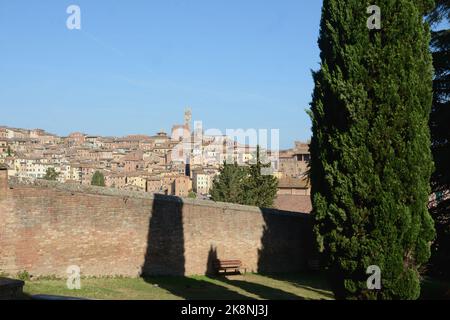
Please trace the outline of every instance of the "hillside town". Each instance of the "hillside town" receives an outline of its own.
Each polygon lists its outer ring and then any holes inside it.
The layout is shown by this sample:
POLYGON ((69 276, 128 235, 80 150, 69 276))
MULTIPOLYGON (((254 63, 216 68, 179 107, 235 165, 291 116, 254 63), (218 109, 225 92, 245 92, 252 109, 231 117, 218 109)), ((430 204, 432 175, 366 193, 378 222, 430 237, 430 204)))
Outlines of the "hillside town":
MULTIPOLYGON (((142 135, 131 135, 123 137, 109 137, 95 136, 77 132, 72 133, 65 137, 61 137, 41 129, 23 129, 0 126, 0 163, 7 166, 9 176, 25 179, 44 179, 49 169, 54 170, 56 180, 61 183, 90 185, 95 172, 100 172, 104 178, 105 187, 185 197, 209 198, 209 192, 214 179, 224 161, 232 161, 244 165, 256 159, 256 147, 239 143, 231 138, 223 135, 219 136, 205 135, 201 128, 191 129, 191 110, 187 109, 184 115, 184 123, 173 125, 171 135, 161 130, 152 136, 142 135)), ((310 212, 309 187, 306 175, 309 159, 309 147, 307 143, 296 142, 292 149, 274 152, 270 150, 261 150, 267 155, 272 165, 271 173, 279 179, 278 197, 275 205, 280 209, 305 212, 310 212)))

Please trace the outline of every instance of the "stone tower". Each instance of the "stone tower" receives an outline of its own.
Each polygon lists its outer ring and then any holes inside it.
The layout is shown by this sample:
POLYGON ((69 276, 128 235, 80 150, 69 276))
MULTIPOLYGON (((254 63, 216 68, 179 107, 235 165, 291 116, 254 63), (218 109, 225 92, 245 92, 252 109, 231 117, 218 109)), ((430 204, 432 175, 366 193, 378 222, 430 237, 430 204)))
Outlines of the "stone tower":
POLYGON ((191 130, 192 112, 191 108, 189 107, 185 110, 184 119, 184 123, 185 127, 188 131, 189 133, 191 130))

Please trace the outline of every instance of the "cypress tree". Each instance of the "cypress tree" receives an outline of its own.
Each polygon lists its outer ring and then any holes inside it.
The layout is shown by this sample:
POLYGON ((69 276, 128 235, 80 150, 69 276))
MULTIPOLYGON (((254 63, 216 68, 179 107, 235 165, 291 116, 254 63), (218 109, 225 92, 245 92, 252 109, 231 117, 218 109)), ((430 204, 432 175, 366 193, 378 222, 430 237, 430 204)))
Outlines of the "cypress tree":
POLYGON ((103 173, 99 172, 101 171, 96 171, 92 177, 91 181, 91 185, 96 186, 106 187, 105 186, 105 179, 103 173))
POLYGON ((310 172, 311 176, 315 235, 327 269, 333 291, 337 299, 417 299, 420 293, 419 269, 430 257, 430 243, 434 237, 433 222, 427 210, 430 176, 433 169, 428 122, 432 99, 432 64, 429 50, 430 34, 428 26, 423 20, 423 16, 432 6, 433 0, 375 0, 381 11, 381 29, 369 30, 367 9, 375 1, 347 0, 324 0, 323 4, 319 43, 321 54, 321 69, 313 74, 315 85, 310 114, 312 119, 311 162, 310 172), (370 290, 367 285, 367 267, 375 265, 381 269, 381 290, 370 290))
POLYGON ((262 174, 263 168, 270 168, 271 164, 263 164, 261 160, 260 147, 257 145, 256 158, 256 163, 250 164, 247 170, 248 174, 244 188, 245 204, 266 208, 272 208, 278 191, 278 179, 272 175, 262 174))
POLYGON ((258 145, 256 155, 256 162, 247 166, 240 166, 236 163, 232 164, 224 163, 220 170, 219 174, 214 180, 210 192, 212 200, 217 201, 234 203, 268 208, 272 207, 278 190, 278 182, 277 178, 271 175, 265 175, 261 172, 263 168, 269 168, 271 164, 263 164, 260 157, 260 149, 258 145))
POLYGON ((219 175, 215 177, 210 192, 211 197, 213 201, 226 202, 241 204, 244 204, 244 188, 246 176, 246 170, 242 167, 235 163, 232 164, 224 162, 223 166, 220 169, 219 175))

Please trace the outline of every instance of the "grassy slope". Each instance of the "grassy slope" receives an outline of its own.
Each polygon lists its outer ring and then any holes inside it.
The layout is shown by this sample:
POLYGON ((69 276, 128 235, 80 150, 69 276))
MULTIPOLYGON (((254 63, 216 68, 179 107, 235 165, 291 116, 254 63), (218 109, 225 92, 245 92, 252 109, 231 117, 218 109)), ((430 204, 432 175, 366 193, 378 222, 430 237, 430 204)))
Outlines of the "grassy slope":
MULTIPOLYGON (((67 290, 65 280, 47 280, 27 281, 24 289, 25 293, 33 295, 38 294, 89 298, 94 299, 143 299, 147 300, 206 299, 269 299, 273 300, 280 299, 333 299, 333 295, 329 290, 323 277, 319 274, 285 275, 271 276, 267 275, 248 274, 244 276, 233 277, 229 280, 223 277, 217 278, 212 278, 204 276, 188 277, 157 277, 144 279, 140 278, 98 278, 82 279, 82 290, 67 290)), ((450 282, 427 278, 422 283, 422 292, 421 299, 450 299, 450 282)))
POLYGON ((43 280, 27 281, 24 290, 28 294, 45 294, 62 296, 81 297, 96 299, 152 299, 163 300, 186 299, 333 299, 332 294, 328 291, 323 279, 318 275, 301 275, 265 276, 253 274, 248 274, 244 276, 237 276, 227 279, 223 277, 217 278, 212 278, 204 276, 188 277, 157 277, 144 279, 140 278, 99 278, 81 279, 82 290, 67 290, 65 280, 43 280))

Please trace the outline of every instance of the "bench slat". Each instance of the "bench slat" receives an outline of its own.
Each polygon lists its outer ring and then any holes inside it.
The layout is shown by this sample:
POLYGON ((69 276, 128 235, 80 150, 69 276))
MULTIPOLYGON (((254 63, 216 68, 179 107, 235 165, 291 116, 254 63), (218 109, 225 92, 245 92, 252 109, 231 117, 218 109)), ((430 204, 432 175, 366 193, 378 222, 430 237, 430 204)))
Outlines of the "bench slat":
POLYGON ((229 270, 239 271, 242 267, 242 262, 239 260, 220 260, 218 259, 214 261, 214 265, 217 270, 226 272, 229 270))

